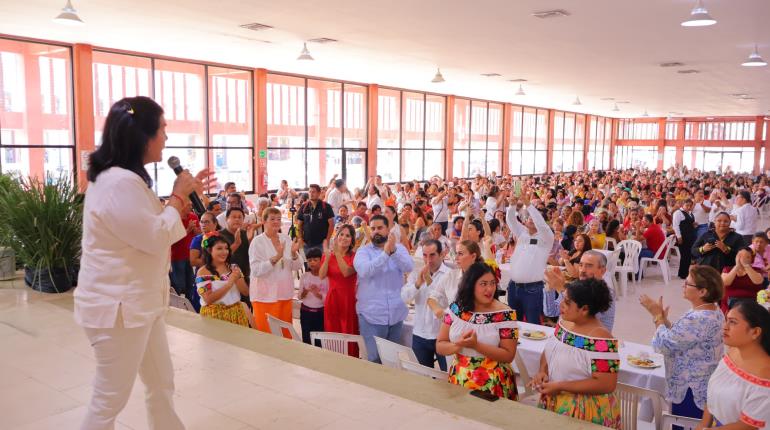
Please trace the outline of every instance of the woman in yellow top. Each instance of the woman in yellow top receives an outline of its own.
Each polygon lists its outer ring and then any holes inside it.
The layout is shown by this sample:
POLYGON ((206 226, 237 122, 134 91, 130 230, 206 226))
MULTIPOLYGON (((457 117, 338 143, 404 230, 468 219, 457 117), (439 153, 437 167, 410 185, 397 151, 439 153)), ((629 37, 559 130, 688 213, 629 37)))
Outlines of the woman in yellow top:
POLYGON ((589 224, 589 228, 588 235, 590 239, 592 249, 605 249, 606 237, 605 233, 602 230, 601 223, 598 218, 593 218, 589 224))

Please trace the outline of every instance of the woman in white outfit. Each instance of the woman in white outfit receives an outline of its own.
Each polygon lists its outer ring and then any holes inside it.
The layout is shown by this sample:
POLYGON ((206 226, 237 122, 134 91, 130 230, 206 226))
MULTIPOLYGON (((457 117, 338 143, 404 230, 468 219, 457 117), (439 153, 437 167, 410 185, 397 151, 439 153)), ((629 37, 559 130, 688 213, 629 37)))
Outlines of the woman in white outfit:
POLYGON ((202 180, 208 176, 208 171, 201 171, 195 179, 186 171, 177 176, 167 206, 163 207, 151 187, 153 181, 143 165, 160 161, 166 138, 163 109, 149 97, 124 98, 112 106, 105 123, 101 146, 90 155, 88 175, 89 185, 85 195, 81 264, 78 287, 74 294, 74 313, 76 322, 83 327, 93 347, 97 366, 93 386, 93 394, 81 429, 113 429, 116 417, 126 404, 138 373, 146 387, 146 401, 150 429, 184 429, 173 407, 173 371, 166 334, 164 315, 168 305, 169 289, 170 246, 186 235, 181 219, 183 209, 192 191, 203 192, 202 180))

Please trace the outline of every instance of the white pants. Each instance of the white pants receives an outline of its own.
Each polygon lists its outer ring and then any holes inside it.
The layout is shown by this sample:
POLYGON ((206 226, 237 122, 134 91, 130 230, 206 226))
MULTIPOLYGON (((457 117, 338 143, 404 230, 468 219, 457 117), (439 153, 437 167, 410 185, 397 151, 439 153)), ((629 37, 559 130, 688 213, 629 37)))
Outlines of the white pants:
POLYGON ((93 393, 86 417, 80 430, 113 430, 116 417, 127 403, 138 373, 146 388, 146 400, 149 428, 167 430, 184 429, 184 426, 174 410, 173 401, 173 369, 169 350, 164 317, 159 317, 152 323, 138 328, 123 328, 122 317, 119 311, 115 328, 85 328, 86 334, 93 347, 97 365, 93 386, 93 393))

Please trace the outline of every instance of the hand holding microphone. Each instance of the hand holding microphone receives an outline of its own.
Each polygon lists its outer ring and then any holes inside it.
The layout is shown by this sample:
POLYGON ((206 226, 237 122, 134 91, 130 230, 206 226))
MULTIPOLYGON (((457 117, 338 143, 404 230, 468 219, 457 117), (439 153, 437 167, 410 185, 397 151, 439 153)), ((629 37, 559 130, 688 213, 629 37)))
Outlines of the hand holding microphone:
POLYGON ((192 204, 194 210, 199 216, 207 211, 197 193, 204 193, 204 188, 209 189, 213 187, 216 183, 216 179, 211 177, 211 172, 207 169, 202 170, 194 177, 186 170, 181 167, 179 157, 173 156, 168 159, 168 164, 177 176, 172 189, 172 196, 176 195, 177 197, 188 196, 192 204))

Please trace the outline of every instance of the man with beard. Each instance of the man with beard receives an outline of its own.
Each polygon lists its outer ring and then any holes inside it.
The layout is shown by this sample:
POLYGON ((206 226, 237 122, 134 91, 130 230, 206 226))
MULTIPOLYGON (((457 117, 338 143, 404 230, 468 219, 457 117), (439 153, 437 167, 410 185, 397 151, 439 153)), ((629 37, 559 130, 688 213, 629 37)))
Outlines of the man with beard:
POLYGON ((360 248, 354 257, 354 267, 358 276, 358 284, 356 310, 358 316, 360 333, 364 339, 369 361, 380 363, 375 340, 378 337, 400 343, 403 323, 408 314, 408 310, 400 295, 405 273, 413 270, 413 260, 404 246, 398 243, 394 235, 389 233, 390 228, 388 219, 381 215, 375 215, 370 219, 371 243, 360 248))

